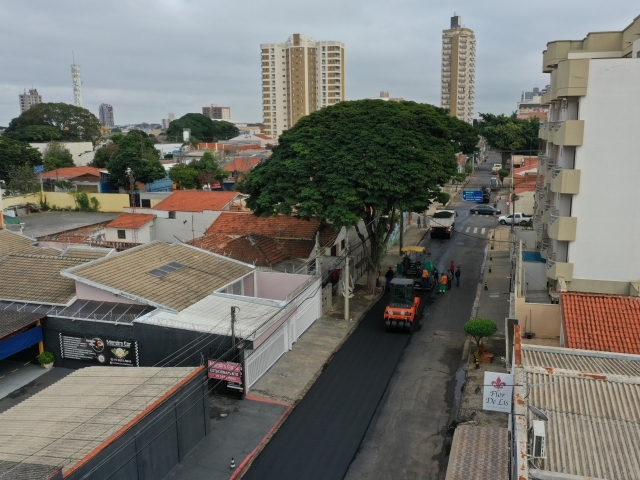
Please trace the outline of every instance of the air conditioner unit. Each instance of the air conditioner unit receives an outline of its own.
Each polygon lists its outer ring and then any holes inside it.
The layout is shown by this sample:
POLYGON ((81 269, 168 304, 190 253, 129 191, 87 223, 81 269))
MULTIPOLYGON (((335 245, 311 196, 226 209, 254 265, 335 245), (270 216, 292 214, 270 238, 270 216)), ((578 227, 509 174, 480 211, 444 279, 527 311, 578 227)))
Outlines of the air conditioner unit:
POLYGON ((545 445, 545 426, 544 421, 540 420, 533 420, 533 426, 529 429, 530 435, 530 453, 531 457, 535 458, 539 458, 543 459, 546 458, 545 445))

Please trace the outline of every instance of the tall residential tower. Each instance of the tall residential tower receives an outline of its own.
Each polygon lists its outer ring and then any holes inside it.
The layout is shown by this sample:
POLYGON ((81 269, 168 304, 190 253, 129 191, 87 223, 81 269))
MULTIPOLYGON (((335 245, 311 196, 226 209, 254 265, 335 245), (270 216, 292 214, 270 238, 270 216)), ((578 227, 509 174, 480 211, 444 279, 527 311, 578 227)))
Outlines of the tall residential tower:
POLYGON ((37 89, 30 89, 28 93, 25 90, 24 94, 19 94, 20 113, 22 113, 27 110, 32 106, 39 103, 42 103, 42 96, 38 94, 37 89))
POLYGON ((345 72, 345 48, 343 43, 338 41, 317 41, 300 34, 294 34, 283 43, 261 44, 263 111, 265 133, 275 139, 285 130, 293 126, 300 118, 326 106, 340 102, 346 98, 345 72))
POLYGON ((106 127, 114 127, 114 118, 113 109, 112 105, 108 104, 101 104, 99 107, 99 119, 101 124, 106 127))
POLYGON ((449 110, 451 115, 461 120, 471 123, 473 118, 474 103, 475 65, 476 39, 473 30, 462 27, 461 16, 456 15, 451 18, 451 28, 443 30, 442 39, 441 95, 441 107, 449 110))

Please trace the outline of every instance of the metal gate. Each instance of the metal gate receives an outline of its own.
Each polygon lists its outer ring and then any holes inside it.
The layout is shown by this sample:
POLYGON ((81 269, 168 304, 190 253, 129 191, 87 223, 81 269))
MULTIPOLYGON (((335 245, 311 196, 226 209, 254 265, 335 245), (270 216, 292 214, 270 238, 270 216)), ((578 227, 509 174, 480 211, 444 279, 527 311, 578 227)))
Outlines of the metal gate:
POLYGON ((245 361, 245 379, 247 391, 288 349, 286 334, 286 330, 288 327, 288 322, 285 322, 270 338, 249 356, 245 361))

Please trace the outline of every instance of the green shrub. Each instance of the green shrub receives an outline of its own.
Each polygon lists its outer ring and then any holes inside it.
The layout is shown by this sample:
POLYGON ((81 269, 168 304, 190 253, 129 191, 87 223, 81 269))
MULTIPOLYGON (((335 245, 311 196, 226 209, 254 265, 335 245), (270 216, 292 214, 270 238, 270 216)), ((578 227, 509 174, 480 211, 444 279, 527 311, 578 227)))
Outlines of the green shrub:
POLYGON ((475 340, 478 350, 480 347, 480 342, 482 338, 490 337, 497 332, 497 324, 492 320, 484 318, 475 318, 465 323, 463 327, 465 332, 475 340))
POLYGON ((38 360, 40 364, 44 365, 45 364, 53 363, 55 361, 55 357, 53 353, 46 351, 41 354, 37 356, 37 360, 38 360))

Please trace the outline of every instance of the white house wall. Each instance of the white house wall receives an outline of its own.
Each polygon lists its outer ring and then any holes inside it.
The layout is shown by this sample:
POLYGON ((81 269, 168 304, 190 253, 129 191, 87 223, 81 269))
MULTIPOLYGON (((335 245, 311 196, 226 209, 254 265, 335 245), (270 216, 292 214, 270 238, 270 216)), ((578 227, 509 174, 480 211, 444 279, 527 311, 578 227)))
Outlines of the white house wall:
POLYGON ((590 60, 587 95, 580 99, 579 118, 584 120, 584 138, 582 147, 577 147, 575 168, 581 170, 580 193, 573 196, 571 215, 577 217, 576 241, 569 243, 568 260, 574 264, 573 279, 590 279, 616 281, 634 281, 640 278, 640 250, 637 243, 640 236, 640 222, 636 221, 640 202, 640 189, 637 182, 640 177, 640 162, 638 158, 640 146, 640 59, 619 58, 590 60))
POLYGON ((203 212, 175 212, 176 219, 158 217, 154 220, 155 232, 155 239, 166 242, 173 243, 178 239, 185 242, 202 236, 209 227, 221 213, 220 211, 205 211, 203 212))
MULTIPOLYGON (((133 237, 134 229, 128 228, 109 228, 105 228, 105 240, 113 242, 133 242, 133 237), (126 238, 123 239, 118 237, 118 230, 125 230, 125 234, 126 238)), ((153 226, 155 220, 143 226, 138 229, 138 243, 148 243, 154 240, 154 235, 153 226)))

